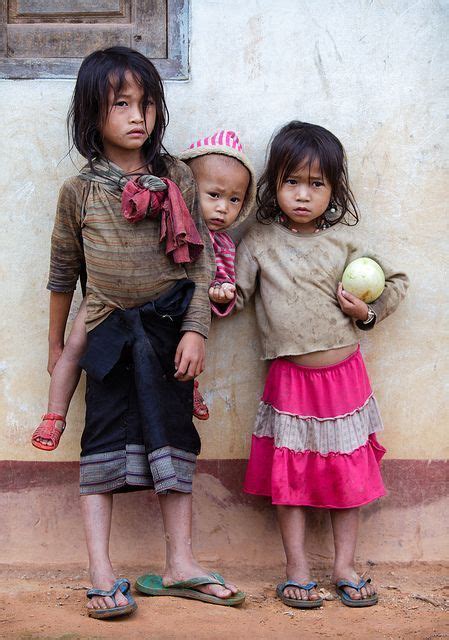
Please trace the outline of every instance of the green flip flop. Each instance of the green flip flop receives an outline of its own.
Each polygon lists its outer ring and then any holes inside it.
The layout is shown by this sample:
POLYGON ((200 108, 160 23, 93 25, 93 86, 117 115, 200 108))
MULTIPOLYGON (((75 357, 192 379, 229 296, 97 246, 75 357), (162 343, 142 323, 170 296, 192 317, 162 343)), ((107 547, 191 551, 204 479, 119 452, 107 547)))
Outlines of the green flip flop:
POLYGON ((236 606, 241 604, 245 601, 246 594, 240 591, 236 594, 228 598, 223 598, 198 591, 197 587, 210 584, 217 584, 225 587, 225 580, 220 574, 214 573, 207 576, 202 576, 175 583, 167 587, 162 584, 162 577, 159 575, 149 574, 141 576, 136 580, 135 586, 136 590, 143 594, 151 596, 170 596, 187 598, 218 605, 227 606, 236 606))

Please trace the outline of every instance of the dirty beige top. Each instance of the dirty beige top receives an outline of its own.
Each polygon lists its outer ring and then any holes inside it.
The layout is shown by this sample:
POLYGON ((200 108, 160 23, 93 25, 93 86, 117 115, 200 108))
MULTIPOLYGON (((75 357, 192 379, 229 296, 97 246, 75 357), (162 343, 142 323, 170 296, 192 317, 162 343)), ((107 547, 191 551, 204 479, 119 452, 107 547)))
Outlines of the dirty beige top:
POLYGON ((342 312, 337 301, 336 290, 345 268, 349 262, 359 257, 370 257, 380 264, 385 273, 386 287, 380 298, 370 305, 377 314, 377 323, 393 312, 405 295, 408 285, 408 279, 405 273, 395 270, 361 241, 362 236, 357 226, 350 227, 341 223, 314 234, 295 233, 277 223, 266 225, 257 222, 251 227, 238 246, 236 261, 237 287, 237 310, 241 309, 255 293, 256 317, 260 334, 263 359, 272 359, 283 356, 304 354, 356 344, 359 339, 358 331, 353 320, 342 312))
POLYGON ((196 262, 186 265, 174 263, 165 253, 165 242, 159 243, 160 226, 159 219, 146 218, 134 224, 126 220, 121 213, 121 197, 107 190, 105 185, 84 180, 78 176, 66 180, 60 192, 51 244, 50 274, 47 288, 56 292, 70 292, 75 289, 78 277, 85 261, 87 276, 86 296, 87 300, 87 330, 91 330, 105 319, 114 309, 140 306, 150 301, 174 285, 177 280, 190 277, 195 283, 195 291, 182 325, 182 331, 195 331, 207 337, 210 323, 210 305, 208 295, 208 288, 215 271, 213 252, 208 232, 200 214, 196 185, 191 171, 182 161, 167 161, 167 176, 177 184, 204 242, 205 248, 196 262))

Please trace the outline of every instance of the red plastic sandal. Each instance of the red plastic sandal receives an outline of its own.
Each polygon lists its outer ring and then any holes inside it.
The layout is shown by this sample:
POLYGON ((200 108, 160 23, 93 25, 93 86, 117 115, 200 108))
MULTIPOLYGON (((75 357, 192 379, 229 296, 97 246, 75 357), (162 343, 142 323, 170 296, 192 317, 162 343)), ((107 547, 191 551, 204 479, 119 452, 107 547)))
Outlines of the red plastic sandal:
POLYGON ((204 401, 204 399, 199 391, 198 386, 198 382, 196 379, 194 382, 193 405, 193 414, 197 419, 201 420, 205 420, 209 419, 209 413, 208 408, 204 401))
POLYGON ((61 415, 53 413, 49 413, 42 416, 42 421, 32 434, 31 442, 33 446, 39 449, 47 451, 51 451, 57 448, 62 434, 66 425, 65 417, 61 415), (46 439, 51 441, 51 444, 45 444, 36 439, 38 438, 46 439), (62 430, 58 429, 56 425, 57 420, 63 422, 62 430))

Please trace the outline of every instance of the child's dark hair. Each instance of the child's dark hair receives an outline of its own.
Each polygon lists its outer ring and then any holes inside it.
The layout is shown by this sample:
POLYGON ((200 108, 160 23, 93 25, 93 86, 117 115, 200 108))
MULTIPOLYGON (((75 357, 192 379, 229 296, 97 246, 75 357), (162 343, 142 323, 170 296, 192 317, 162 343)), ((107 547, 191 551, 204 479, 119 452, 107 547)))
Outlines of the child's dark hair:
POLYGON ((165 168, 161 156, 162 152, 167 153, 162 143, 163 136, 168 123, 168 112, 165 101, 162 81, 155 67, 145 56, 130 48, 118 46, 93 52, 84 59, 79 70, 67 120, 69 138, 80 154, 86 158, 91 169, 93 170, 93 160, 102 158, 104 154, 101 130, 108 116, 108 97, 111 89, 117 95, 125 83, 128 71, 143 90, 143 100, 142 109, 145 110, 150 100, 154 101, 156 112, 155 125, 150 137, 145 142, 142 148, 145 163, 152 166, 153 173, 160 174, 165 168))
POLYGON ((332 190, 331 195, 331 202, 337 204, 337 214, 330 215, 325 212, 323 216, 325 222, 331 226, 339 222, 354 226, 359 220, 358 208, 353 194, 349 186, 346 155, 343 146, 336 136, 321 126, 297 121, 292 121, 280 129, 271 140, 267 153, 268 157, 264 171, 258 182, 257 201, 257 219, 261 222, 267 224, 273 222, 280 212, 276 197, 278 188, 286 177, 295 171, 299 167, 307 163, 309 167, 317 160, 321 171, 330 184, 332 190))

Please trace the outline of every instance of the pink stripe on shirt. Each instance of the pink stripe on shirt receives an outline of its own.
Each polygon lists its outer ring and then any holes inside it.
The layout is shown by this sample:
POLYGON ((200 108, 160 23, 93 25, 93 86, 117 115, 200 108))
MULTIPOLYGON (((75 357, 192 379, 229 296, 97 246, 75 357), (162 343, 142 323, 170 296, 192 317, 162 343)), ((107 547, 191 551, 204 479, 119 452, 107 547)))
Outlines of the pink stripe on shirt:
MULTIPOLYGON (((221 284, 226 282, 234 284, 236 279, 235 272, 235 245, 231 237, 226 232, 210 232, 210 236, 213 244, 216 266, 216 271, 213 283, 219 283, 221 284)), ((230 313, 235 304, 236 299, 235 297, 227 303, 217 305, 211 301, 211 308, 214 314, 220 317, 224 317, 230 313)))

